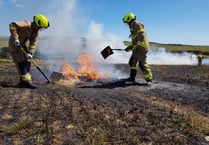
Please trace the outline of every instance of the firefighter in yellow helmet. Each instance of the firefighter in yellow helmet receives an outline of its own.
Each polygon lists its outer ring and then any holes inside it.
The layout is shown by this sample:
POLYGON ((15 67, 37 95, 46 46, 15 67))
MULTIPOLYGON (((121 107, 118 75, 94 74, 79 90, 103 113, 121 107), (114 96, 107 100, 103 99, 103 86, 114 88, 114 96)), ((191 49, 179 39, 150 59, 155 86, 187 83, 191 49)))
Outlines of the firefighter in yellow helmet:
POLYGON ((9 49, 10 51, 18 73, 20 81, 17 86, 19 87, 35 89, 37 87, 36 86, 32 84, 32 78, 30 74, 30 70, 31 64, 30 59, 32 59, 33 55, 34 55, 37 44, 38 34, 40 29, 45 29, 49 27, 49 22, 47 18, 42 14, 37 14, 39 15, 34 16, 32 22, 28 21, 24 21, 12 22, 9 25, 9 29, 11 34, 9 40, 9 49), (28 54, 26 56, 21 50, 22 47, 28 54), (28 43, 27 47, 26 43, 28 43))
POLYGON ((149 44, 144 26, 141 22, 136 21, 136 16, 132 13, 128 13, 122 19, 124 23, 128 24, 128 25, 130 29, 131 45, 130 45, 124 50, 128 51, 132 51, 132 54, 129 60, 130 72, 130 77, 126 81, 135 82, 135 78, 137 73, 137 62, 143 74, 145 81, 146 79, 147 84, 151 84, 152 82, 152 73, 150 67, 147 63, 146 61, 149 44))
POLYGON ((201 66, 202 64, 203 57, 201 53, 200 52, 197 56, 198 61, 198 65, 201 66))

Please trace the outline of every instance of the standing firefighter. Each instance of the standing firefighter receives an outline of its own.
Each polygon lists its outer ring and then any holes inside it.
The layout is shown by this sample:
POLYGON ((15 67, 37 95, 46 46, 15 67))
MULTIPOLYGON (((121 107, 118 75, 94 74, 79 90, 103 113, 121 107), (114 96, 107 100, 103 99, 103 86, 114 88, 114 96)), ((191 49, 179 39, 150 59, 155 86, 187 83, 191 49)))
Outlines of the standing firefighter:
POLYGON ((37 87, 32 84, 32 78, 30 74, 30 70, 31 64, 30 60, 31 60, 35 52, 36 46, 37 45, 38 33, 40 29, 45 29, 49 27, 49 22, 47 18, 43 15, 41 14, 37 14, 39 15, 34 16, 32 22, 26 21, 12 22, 9 24, 9 28, 11 35, 9 41, 9 48, 18 73, 19 75, 20 81, 17 86, 19 87, 35 89, 37 87), (28 53, 27 55, 20 49, 22 48, 28 53), (29 45, 27 48, 26 45, 27 41, 29 45))
POLYGON ((201 66, 202 65, 202 61, 203 57, 201 53, 200 52, 197 56, 198 61, 198 65, 201 66))
POLYGON ((146 55, 148 51, 149 46, 149 42, 148 42, 145 29, 143 24, 139 22, 136 21, 136 16, 132 13, 127 13, 123 18, 123 22, 129 25, 131 35, 130 33, 130 35, 132 42, 125 50, 127 51, 131 51, 132 49, 132 54, 129 60, 130 72, 130 77, 126 81, 135 82, 135 78, 137 73, 137 63, 142 71, 144 78, 147 82, 147 84, 151 84, 152 82, 152 73, 149 65, 147 64, 146 59, 147 56, 146 55))

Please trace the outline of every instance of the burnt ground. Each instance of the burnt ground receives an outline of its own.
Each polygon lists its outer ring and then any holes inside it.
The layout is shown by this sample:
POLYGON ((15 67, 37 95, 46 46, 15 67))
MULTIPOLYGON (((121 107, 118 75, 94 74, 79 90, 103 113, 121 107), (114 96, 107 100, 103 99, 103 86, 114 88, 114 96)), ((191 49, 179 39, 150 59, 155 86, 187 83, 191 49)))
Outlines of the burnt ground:
MULTIPOLYGON (((38 144, 63 145, 138 145, 204 145, 209 144, 208 138, 209 134, 209 66, 166 65, 151 65, 154 77, 153 85, 149 86, 145 84, 140 73, 138 73, 136 84, 126 83, 122 80, 113 78, 96 80, 96 81, 73 85, 46 84, 43 78, 34 78, 34 82, 39 88, 34 90, 13 87, 18 81, 15 71, 14 64, 9 60, 1 60, 0 66, 0 115, 1 119, 0 126, 0 144, 4 145, 21 144, 29 145, 38 144)), ((128 65, 116 65, 117 68, 128 73, 128 65)), ((47 71, 46 64, 39 63, 41 68, 45 68, 47 71)), ((32 71, 34 74, 39 73, 33 66, 32 71)))

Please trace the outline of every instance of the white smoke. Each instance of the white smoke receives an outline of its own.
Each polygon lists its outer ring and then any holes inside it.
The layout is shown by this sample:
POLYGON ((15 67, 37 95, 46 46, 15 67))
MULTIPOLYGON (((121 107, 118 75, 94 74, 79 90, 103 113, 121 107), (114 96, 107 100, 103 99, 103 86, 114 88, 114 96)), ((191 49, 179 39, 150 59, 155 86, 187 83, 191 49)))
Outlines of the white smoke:
POLYGON ((40 52, 46 56, 48 58, 70 59, 77 54, 77 52, 76 54, 78 48, 81 48, 81 43, 82 45, 81 39, 75 38, 75 34, 79 35, 79 28, 76 27, 76 20, 74 16, 74 13, 76 5, 75 0, 70 0, 72 1, 61 1, 61 6, 60 11, 56 12, 51 16, 49 16, 50 23, 50 27, 46 30, 44 32, 45 36, 43 40, 40 44, 40 52))
MULTIPOLYGON (((103 31, 103 25, 92 20, 89 24, 80 24, 85 17, 84 15, 77 15, 78 6, 76 4, 76 0, 68 1, 62 1, 62 6, 58 12, 56 12, 51 16, 49 16, 50 22, 50 27, 42 33, 44 35, 49 37, 43 37, 40 44, 39 48, 41 53, 44 54, 48 58, 60 58, 68 60, 76 59, 76 58, 81 52, 93 54, 97 62, 104 62, 104 61, 100 53, 107 45, 111 45, 111 47, 116 48, 124 48, 124 46, 121 38, 112 34, 103 31), (86 29, 86 34, 80 31, 84 26, 86 29)), ((111 61, 115 59, 112 57, 111 61)), ((106 60, 109 61, 111 60, 106 60)))
MULTIPOLYGON (((85 15, 77 13, 78 7, 76 4, 76 0, 67 1, 63 0, 59 2, 61 6, 60 11, 54 12, 52 16, 49 16, 50 24, 49 28, 43 32, 43 36, 40 43, 39 49, 40 53, 50 60, 51 59, 58 58, 58 60, 62 60, 66 61, 72 65, 76 62, 77 58, 80 53, 87 53, 93 55, 96 63, 121 64, 127 64, 131 54, 124 51, 112 51, 115 53, 106 59, 104 59, 100 53, 105 47, 109 45, 115 49, 125 49, 122 38, 113 34, 104 31, 103 24, 92 21, 88 24, 84 25, 80 23, 86 19, 85 15), (82 29, 86 28, 86 34, 82 34, 84 33, 79 30, 84 30, 82 29)), ((162 49, 154 50, 150 49, 147 58, 148 64, 186 64, 190 65, 197 64, 196 56, 192 56, 191 54, 185 52, 180 54, 176 52, 176 54, 168 52, 163 48, 162 49)), ((119 72, 115 73, 115 69, 113 65, 109 65, 109 70, 106 66, 105 69, 101 68, 105 72, 112 74, 119 74, 119 72)), ((56 66, 52 65, 52 70, 55 71, 60 68, 61 63, 57 63, 56 66)))
POLYGON ((205 65, 209 65, 209 58, 205 58, 205 60, 204 58, 202 64, 205 65))
POLYGON ((182 65, 192 65, 197 64, 197 59, 196 55, 190 54, 192 53, 183 52, 179 53, 175 53, 167 52, 165 48, 160 48, 156 50, 153 50, 151 49, 148 54, 148 57, 147 62, 150 64, 165 64, 182 65))
POLYGON ((87 32, 86 39, 86 52, 91 53, 89 54, 94 54, 94 56, 97 62, 102 63, 117 63, 121 61, 119 60, 124 60, 123 53, 117 52, 114 51, 114 57, 109 56, 105 61, 101 54, 101 52, 107 45, 111 46, 111 48, 116 49, 121 49, 125 48, 122 38, 119 37, 110 33, 105 33, 103 30, 103 25, 92 21, 89 27, 88 34, 87 32))
MULTIPOLYGON (((60 6, 62 6, 58 12, 53 13, 53 15, 49 17, 50 23, 50 27, 46 30, 40 33, 42 36, 40 40, 39 46, 39 50, 41 54, 45 56, 48 60, 53 60, 57 59, 56 64, 52 62, 52 66, 50 66, 51 71, 59 71, 62 64, 61 60, 68 62, 72 67, 75 64, 80 53, 85 53, 93 55, 96 63, 116 63, 120 60, 124 59, 122 55, 117 55, 121 53, 116 52, 113 57, 111 57, 105 60, 100 53, 105 47, 109 45, 114 48, 124 48, 123 40, 119 37, 107 32, 104 32, 103 25, 92 20, 89 24, 79 24, 86 18, 81 14, 77 15, 77 10, 80 10, 76 4, 76 0, 68 1, 63 0, 60 6), (84 29, 82 28, 86 28, 86 34, 80 31, 84 29)), ((108 70, 111 74, 115 71, 113 65, 109 65, 109 69, 105 65, 105 69, 98 65, 102 69, 102 72, 108 73, 108 70)))

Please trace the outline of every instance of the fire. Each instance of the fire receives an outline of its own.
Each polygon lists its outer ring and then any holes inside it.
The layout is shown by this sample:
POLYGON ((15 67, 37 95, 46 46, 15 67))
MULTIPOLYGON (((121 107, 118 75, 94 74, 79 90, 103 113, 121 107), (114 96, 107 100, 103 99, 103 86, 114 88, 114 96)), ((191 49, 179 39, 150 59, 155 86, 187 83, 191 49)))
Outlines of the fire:
POLYGON ((75 71, 69 64, 65 63, 62 65, 62 75, 63 75, 65 79, 69 80, 74 79, 78 79, 77 74, 75 71))
POLYGON ((62 74, 66 80, 77 80, 86 81, 95 80, 99 78, 108 78, 108 75, 101 74, 99 70, 95 68, 95 64, 93 56, 88 54, 82 53, 78 56, 78 57, 77 61, 80 66, 81 67, 76 70, 74 70, 69 64, 65 63, 63 63, 61 71, 62 71, 62 74))

